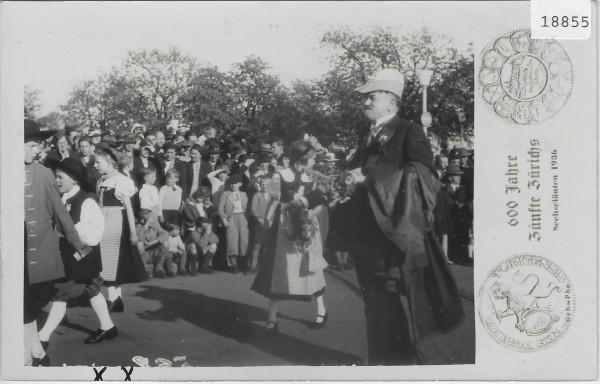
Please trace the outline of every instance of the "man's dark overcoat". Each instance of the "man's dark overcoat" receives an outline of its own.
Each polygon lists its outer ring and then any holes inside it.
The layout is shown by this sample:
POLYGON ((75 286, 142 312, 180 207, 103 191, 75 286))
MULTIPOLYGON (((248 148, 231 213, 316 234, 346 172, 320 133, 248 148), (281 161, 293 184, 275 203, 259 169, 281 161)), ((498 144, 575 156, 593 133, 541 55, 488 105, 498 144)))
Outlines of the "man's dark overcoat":
POLYGON ((358 186, 344 212, 346 227, 342 230, 351 245, 355 257, 359 282, 364 293, 369 343, 369 364, 410 364, 414 351, 407 351, 425 336, 439 330, 447 329, 460 321, 464 315, 456 285, 448 268, 432 227, 433 213, 439 182, 433 166, 432 153, 429 142, 421 127, 401 119, 396 115, 386 123, 374 138, 366 137, 357 151, 353 164, 360 165, 367 180, 358 186), (408 306, 402 306, 400 296, 406 297, 408 306))

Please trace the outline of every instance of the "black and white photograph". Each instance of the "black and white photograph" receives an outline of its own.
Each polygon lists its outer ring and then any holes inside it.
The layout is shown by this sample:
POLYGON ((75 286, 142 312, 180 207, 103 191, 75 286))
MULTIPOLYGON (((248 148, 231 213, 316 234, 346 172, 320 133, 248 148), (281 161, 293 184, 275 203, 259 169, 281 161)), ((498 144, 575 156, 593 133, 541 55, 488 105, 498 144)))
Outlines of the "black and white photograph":
MULTIPOLYGON (((541 350, 579 335, 573 288, 583 288, 571 267, 548 251, 559 242, 547 222, 558 205, 558 171, 545 171, 544 161, 569 164, 567 150, 535 132, 567 115, 578 90, 568 43, 532 39, 529 29, 499 25, 480 38, 487 15, 481 2, 402 2, 392 3, 290 2, 94 2, 7 4, 2 10, 27 24, 5 23, 1 42, 7 68, 19 68, 10 103, 3 93, 3 111, 16 105, 11 122, 18 125, 22 90, 23 128, 15 127, 9 151, 18 152, 23 131, 24 173, 16 159, 9 174, 24 179, 24 193, 2 190, 3 240, 6 235, 6 206, 23 206, 24 244, 5 243, 3 251, 24 248, 24 259, 3 265, 5 298, 8 283, 20 293, 10 295, 10 325, 19 327, 8 343, 3 325, 3 354, 12 349, 18 368, 40 379, 45 366, 81 372, 86 380, 204 380, 211 376, 187 376, 192 368, 228 368, 215 377, 228 379, 240 368, 264 368, 253 378, 292 379, 277 367, 331 367, 353 379, 352 368, 393 368, 389 377, 402 381, 402 368, 426 366, 452 369, 454 379, 492 359, 477 348, 482 338, 500 353, 541 350), (571 330, 557 336, 555 323, 571 330), (514 238, 513 249, 500 253, 514 238), (552 104, 559 96, 563 111, 552 104), (495 155, 503 163, 489 166, 495 155)), ((567 197, 562 193, 561 220, 568 222, 567 197)), ((431 371, 429 379, 444 380, 443 371, 431 371)))

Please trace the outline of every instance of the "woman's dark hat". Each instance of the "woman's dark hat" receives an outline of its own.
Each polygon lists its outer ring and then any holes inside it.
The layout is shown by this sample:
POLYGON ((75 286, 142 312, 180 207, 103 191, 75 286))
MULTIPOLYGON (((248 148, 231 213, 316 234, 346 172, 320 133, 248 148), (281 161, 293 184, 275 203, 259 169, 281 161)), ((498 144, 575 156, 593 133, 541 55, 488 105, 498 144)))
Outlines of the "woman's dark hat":
POLYGON ((175 144, 174 145, 176 149, 183 148, 189 148, 193 146, 193 144, 191 141, 185 140, 186 141, 182 141, 175 144))
POLYGON ((448 175, 463 175, 464 173, 461 169, 459 165, 455 164, 452 164, 448 165, 445 171, 445 174, 448 175))
POLYGON ((262 143, 258 149, 259 152, 270 154, 272 153, 272 148, 270 144, 266 143, 262 143))
POLYGON ((221 150, 220 146, 216 140, 211 141, 207 140, 206 144, 203 148, 202 154, 207 155, 216 154, 220 154, 221 150))
POLYGON ((24 142, 35 141, 42 141, 54 135, 57 131, 41 131, 39 126, 34 120, 26 119, 24 121, 24 142))
POLYGON ((451 159, 458 159, 469 156, 469 152, 464 148, 453 148, 450 152, 448 156, 451 159))
POLYGON ((137 141, 137 137, 133 134, 129 132, 123 131, 121 131, 116 133, 115 137, 116 141, 117 144, 122 143, 134 143, 137 141))
POLYGON ((243 179, 241 175, 239 173, 235 173, 231 175, 229 179, 227 179, 227 183, 230 185, 240 183, 240 184, 243 183, 243 179))
POLYGON ((94 191, 95 188, 92 185, 90 181, 90 176, 87 169, 83 163, 79 160, 74 158, 69 157, 61 161, 56 159, 48 159, 47 163, 51 169, 55 170, 60 170, 69 175, 73 180, 77 181, 79 185, 82 190, 90 191, 94 191))

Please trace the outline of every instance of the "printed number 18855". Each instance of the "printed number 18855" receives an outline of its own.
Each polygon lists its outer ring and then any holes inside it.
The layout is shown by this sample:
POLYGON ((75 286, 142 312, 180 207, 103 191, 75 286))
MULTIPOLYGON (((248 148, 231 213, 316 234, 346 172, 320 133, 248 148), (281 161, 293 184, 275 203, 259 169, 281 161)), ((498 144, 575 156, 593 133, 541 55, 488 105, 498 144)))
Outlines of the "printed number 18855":
POLYGON ((543 22, 542 27, 550 27, 557 28, 559 27, 566 28, 570 27, 575 28, 579 27, 581 28, 585 28, 589 27, 589 16, 561 16, 563 17, 556 16, 552 16, 550 19, 546 16, 542 16, 542 20, 543 22))

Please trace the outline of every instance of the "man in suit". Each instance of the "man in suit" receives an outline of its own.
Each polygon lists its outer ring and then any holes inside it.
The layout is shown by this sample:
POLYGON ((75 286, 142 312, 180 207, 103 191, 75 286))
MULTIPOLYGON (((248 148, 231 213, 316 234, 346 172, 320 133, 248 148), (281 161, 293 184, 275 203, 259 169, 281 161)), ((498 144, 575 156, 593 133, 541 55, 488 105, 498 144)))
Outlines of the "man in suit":
POLYGON ((144 182, 145 181, 140 179, 140 173, 142 169, 152 168, 156 170, 157 180, 161 178, 165 167, 165 163, 162 157, 157 153, 155 148, 150 141, 142 140, 140 144, 140 150, 138 156, 135 156, 133 160, 133 169, 134 181, 136 182, 136 186, 140 189, 144 182))
POLYGON ((86 168, 88 173, 89 179, 88 181, 91 185, 95 186, 100 176, 98 171, 95 167, 95 158, 94 151, 95 147, 92 143, 92 139, 88 136, 82 136, 78 142, 79 154, 81 161, 86 168))
POLYGON ((403 75, 393 69, 384 69, 378 73, 372 81, 356 90, 367 95, 363 110, 371 125, 369 133, 360 145, 353 162, 360 167, 366 181, 358 185, 348 204, 346 227, 342 228, 347 237, 356 261, 357 275, 364 298, 368 340, 369 365, 408 365, 425 363, 417 348, 417 343, 422 337, 455 324, 464 316, 456 287, 431 228, 430 222, 438 186, 437 174, 433 168, 430 144, 421 127, 401 119, 398 115, 404 83, 403 75))
MULTIPOLYGON (((208 138, 203 149, 203 156, 206 161, 207 167, 205 168, 208 172, 207 174, 216 170, 219 165, 223 164, 223 160, 220 156, 221 152, 221 147, 218 141, 213 138, 208 138)), ((204 185, 211 187, 210 179, 209 181, 208 178, 203 178, 204 185)))
POLYGON ((185 173, 185 187, 183 191, 183 197, 184 199, 190 196, 199 186, 205 186, 211 189, 211 184, 207 177, 208 174, 214 170, 208 160, 202 158, 205 149, 198 144, 194 144, 190 150, 190 161, 186 164, 185 173))
POLYGON ((170 142, 165 142, 162 147, 165 165, 164 172, 163 172, 159 181, 161 185, 165 185, 166 181, 165 176, 167 171, 171 169, 177 170, 179 174, 179 178, 177 184, 185 191, 186 173, 186 163, 176 157, 176 149, 174 144, 170 142))

